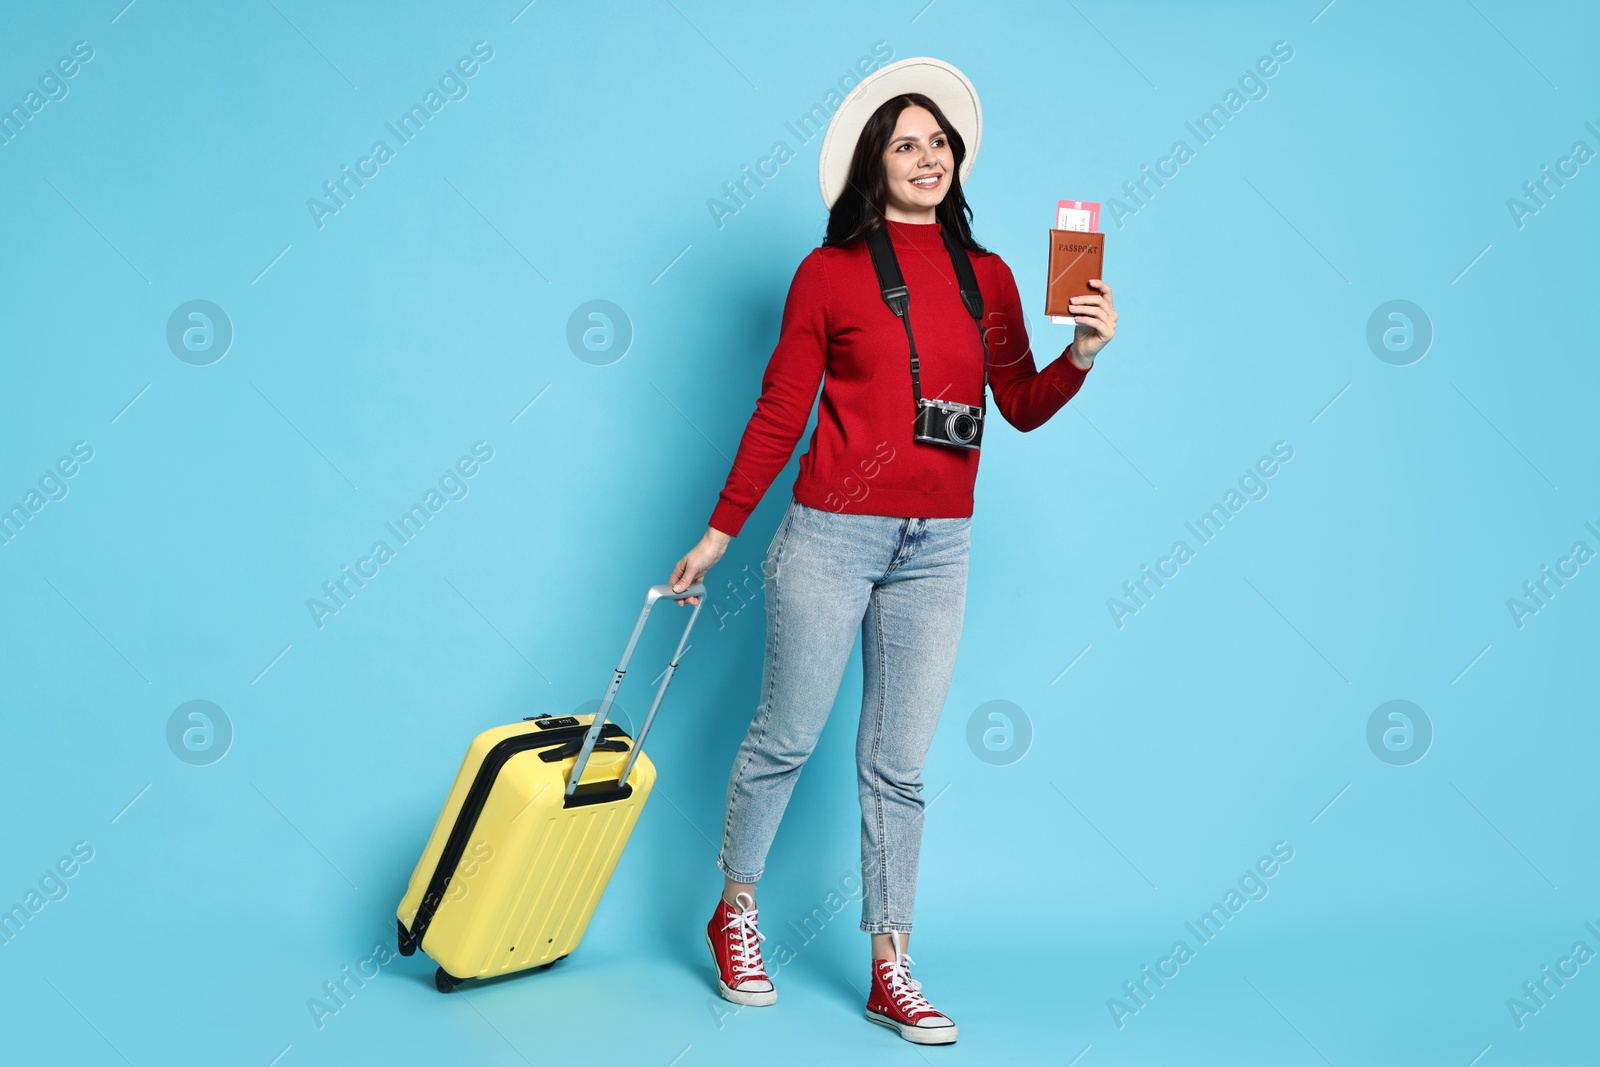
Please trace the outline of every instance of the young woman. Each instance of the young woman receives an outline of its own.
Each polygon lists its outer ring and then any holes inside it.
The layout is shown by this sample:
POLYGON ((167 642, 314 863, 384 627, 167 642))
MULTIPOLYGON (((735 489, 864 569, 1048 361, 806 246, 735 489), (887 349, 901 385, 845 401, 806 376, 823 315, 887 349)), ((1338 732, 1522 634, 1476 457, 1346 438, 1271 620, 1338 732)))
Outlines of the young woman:
POLYGON ((1023 432, 1042 425, 1076 393, 1117 323, 1109 285, 1074 301, 1075 337, 1063 355, 1039 372, 1028 345, 1023 306, 1010 268, 973 239, 962 184, 977 150, 982 118, 975 91, 960 71, 937 60, 918 57, 890 65, 864 79, 836 112, 822 146, 820 173, 829 215, 826 240, 802 260, 791 285, 759 399, 703 538, 675 565, 671 581, 677 591, 705 577, 792 454, 822 383, 818 424, 765 562, 767 633, 760 702, 731 769, 719 863, 725 886, 706 931, 723 997, 740 1004, 772 1004, 777 994, 762 964, 754 889, 793 787, 831 710, 858 631, 862 635, 864 690, 857 745, 863 887, 861 928, 872 935, 872 968, 866 1015, 917 1043, 954 1042, 957 1026, 930 1003, 910 974, 909 939, 922 827, 921 772, 947 693, 962 627, 977 448, 964 444, 985 404, 985 377, 1004 419, 1023 432), (909 295, 909 330, 886 302, 869 245, 874 230, 885 230, 909 295), (982 298, 981 329, 961 297, 957 254, 969 258, 982 298), (923 396, 980 413, 959 427, 939 408, 937 418, 917 419, 923 396))

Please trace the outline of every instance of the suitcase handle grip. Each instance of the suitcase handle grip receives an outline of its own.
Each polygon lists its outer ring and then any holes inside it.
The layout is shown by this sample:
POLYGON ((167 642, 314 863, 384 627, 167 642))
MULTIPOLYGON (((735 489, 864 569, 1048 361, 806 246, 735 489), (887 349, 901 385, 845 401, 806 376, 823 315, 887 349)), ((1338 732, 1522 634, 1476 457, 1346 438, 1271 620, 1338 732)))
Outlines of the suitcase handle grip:
POLYGON ((610 707, 625 675, 627 666, 653 607, 662 598, 700 597, 693 610, 644 720, 633 742, 632 751, 618 778, 617 788, 625 784, 684 650, 696 619, 705 602, 706 588, 704 582, 695 582, 679 593, 669 584, 654 585, 649 588, 641 611, 593 721, 585 735, 565 791, 566 798, 573 797, 591 753, 603 727, 610 707))
POLYGON ((681 592, 675 591, 670 583, 652 586, 647 593, 647 604, 653 604, 657 600, 664 597, 679 599, 705 595, 705 587, 703 582, 692 583, 681 592))

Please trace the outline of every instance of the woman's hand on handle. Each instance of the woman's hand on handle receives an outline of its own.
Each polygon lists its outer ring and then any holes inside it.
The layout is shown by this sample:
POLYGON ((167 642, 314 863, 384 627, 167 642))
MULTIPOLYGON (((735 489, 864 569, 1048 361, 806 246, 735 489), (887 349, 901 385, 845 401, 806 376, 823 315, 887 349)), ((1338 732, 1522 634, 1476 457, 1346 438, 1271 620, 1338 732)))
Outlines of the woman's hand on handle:
MULTIPOLYGON (((707 572, 722 557, 732 537, 710 526, 697 544, 677 562, 669 583, 675 591, 681 591, 694 583, 703 581, 707 572)), ((698 605, 700 597, 677 598, 675 602, 681 605, 698 605)))

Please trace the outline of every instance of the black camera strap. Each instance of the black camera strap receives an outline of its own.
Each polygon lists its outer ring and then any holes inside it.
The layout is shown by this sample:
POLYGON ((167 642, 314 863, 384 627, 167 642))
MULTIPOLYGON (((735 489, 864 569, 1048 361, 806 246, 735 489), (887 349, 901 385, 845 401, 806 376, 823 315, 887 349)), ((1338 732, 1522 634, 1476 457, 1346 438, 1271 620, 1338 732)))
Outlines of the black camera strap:
MULTIPOLYGON (((920 408, 922 397, 920 386, 920 364, 909 319, 909 292, 899 268, 886 223, 868 233, 867 242, 884 301, 904 325, 908 341, 915 403, 920 408)), ((942 237, 954 268, 963 302, 977 325, 983 352, 983 385, 979 408, 986 413, 987 379, 987 343, 982 323, 983 313, 983 299, 968 253, 950 227, 941 225, 942 237)))

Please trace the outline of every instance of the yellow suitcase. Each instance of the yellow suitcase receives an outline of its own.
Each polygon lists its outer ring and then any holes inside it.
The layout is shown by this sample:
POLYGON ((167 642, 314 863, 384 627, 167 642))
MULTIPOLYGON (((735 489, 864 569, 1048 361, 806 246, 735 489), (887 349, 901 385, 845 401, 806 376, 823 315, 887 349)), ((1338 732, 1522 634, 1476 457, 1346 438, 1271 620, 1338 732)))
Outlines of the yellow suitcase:
POLYGON ((600 706, 593 715, 532 718, 484 731, 473 740, 397 911, 399 952, 411 956, 419 947, 438 965, 436 987, 447 993, 464 979, 489 977, 550 965, 571 952, 581 939, 653 785, 656 770, 640 749, 681 657, 705 597, 704 583, 695 583, 681 593, 665 584, 652 586, 600 706), (659 599, 700 596, 635 739, 605 719, 651 610, 659 599))

